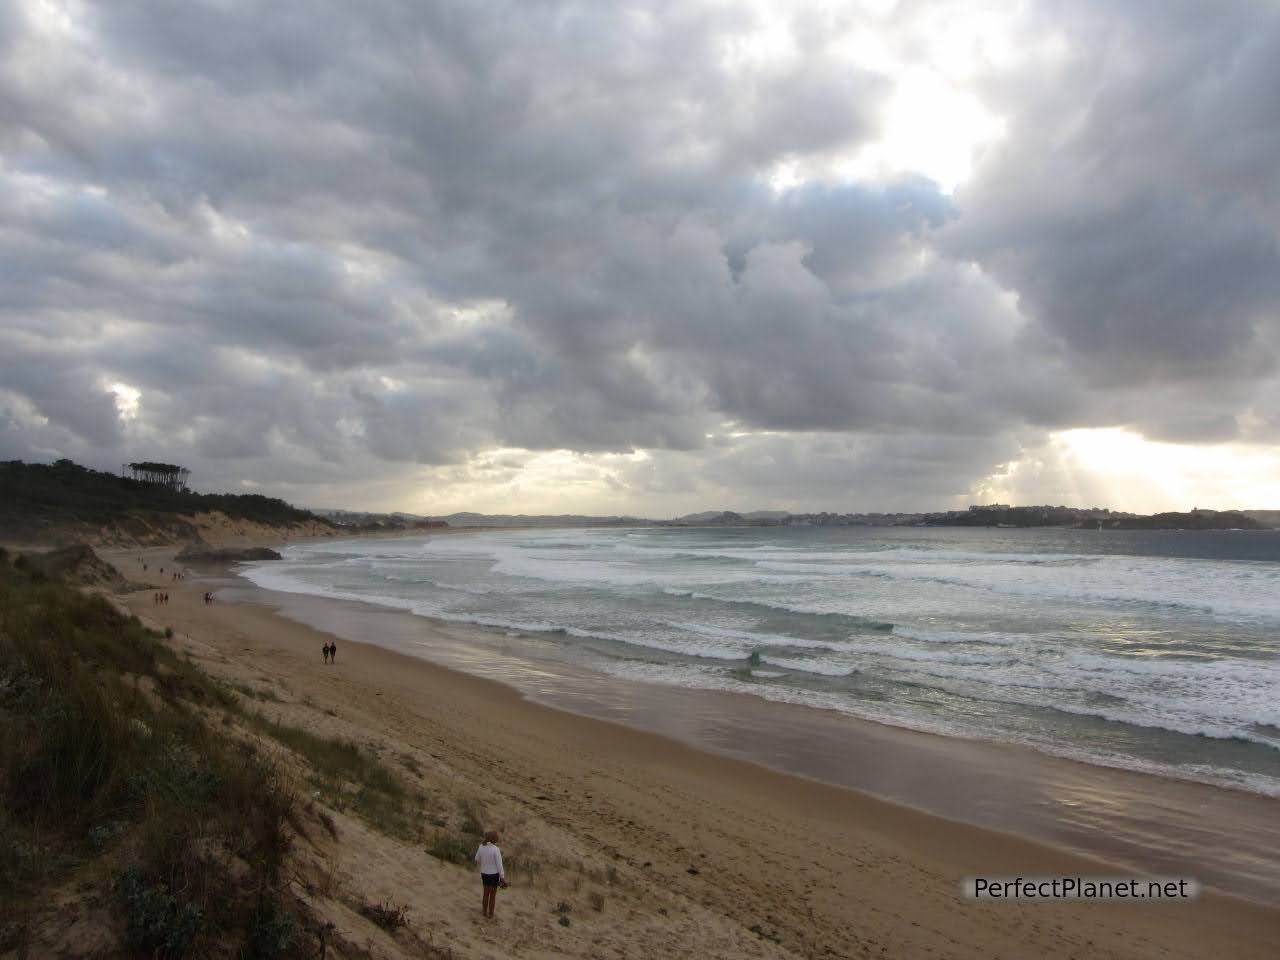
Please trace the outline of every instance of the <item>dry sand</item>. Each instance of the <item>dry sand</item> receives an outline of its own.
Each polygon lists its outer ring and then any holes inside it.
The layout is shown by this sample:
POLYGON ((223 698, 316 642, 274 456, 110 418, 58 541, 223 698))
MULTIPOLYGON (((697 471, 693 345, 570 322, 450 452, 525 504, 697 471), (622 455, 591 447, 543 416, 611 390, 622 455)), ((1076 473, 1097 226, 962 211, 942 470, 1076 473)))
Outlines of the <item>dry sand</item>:
MULTIPOLYGON (((420 956, 427 942, 461 957, 1062 957, 1270 958, 1279 955, 1280 911, 1211 892, 1189 903, 975 902, 961 896, 962 879, 970 876, 1115 875, 1125 872, 1053 847, 935 817, 858 793, 695 750, 667 738, 533 704, 504 686, 373 646, 341 640, 336 666, 323 665, 319 648, 329 637, 253 604, 202 603, 203 582, 166 583, 156 568, 171 568, 173 551, 145 551, 156 588, 170 591, 171 604, 155 608, 150 590, 126 598, 135 613, 177 631, 177 641, 214 675, 281 699, 257 705, 271 718, 368 745, 416 783, 440 811, 477 802, 510 856, 539 865, 535 872, 513 870, 493 921, 482 920, 475 872, 431 858, 421 848, 388 838, 337 812, 338 836, 298 844, 298 875, 316 909, 336 924, 337 955, 420 956), (394 940, 354 913, 358 903, 383 900, 410 907, 411 931, 394 940), (569 903, 571 926, 561 926, 555 907, 569 903), (599 912, 590 905, 593 892, 605 898, 599 912)), ((146 583, 134 550, 111 557, 128 579, 146 583)))

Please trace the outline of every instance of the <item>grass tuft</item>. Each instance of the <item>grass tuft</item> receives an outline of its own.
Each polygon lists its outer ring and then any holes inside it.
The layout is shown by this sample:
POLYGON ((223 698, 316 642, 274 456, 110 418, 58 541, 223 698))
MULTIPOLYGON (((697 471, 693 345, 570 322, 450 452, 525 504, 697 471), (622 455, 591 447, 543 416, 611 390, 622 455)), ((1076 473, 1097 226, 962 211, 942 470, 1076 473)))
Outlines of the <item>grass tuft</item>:
POLYGON ((415 840, 420 839, 420 827, 414 815, 413 801, 417 799, 395 773, 354 742, 338 738, 325 738, 302 729, 271 720, 259 714, 248 717, 252 726, 296 753, 309 764, 314 785, 323 793, 330 804, 339 809, 351 809, 374 827, 390 835, 415 840))
POLYGON ((360 913, 381 928, 392 932, 408 924, 408 907, 403 905, 398 907, 392 906, 389 900, 380 904, 366 904, 360 907, 360 913))
POLYGON ((473 860, 475 850, 479 844, 479 836, 442 832, 435 835, 427 849, 430 855, 446 862, 462 865, 470 864, 473 860))

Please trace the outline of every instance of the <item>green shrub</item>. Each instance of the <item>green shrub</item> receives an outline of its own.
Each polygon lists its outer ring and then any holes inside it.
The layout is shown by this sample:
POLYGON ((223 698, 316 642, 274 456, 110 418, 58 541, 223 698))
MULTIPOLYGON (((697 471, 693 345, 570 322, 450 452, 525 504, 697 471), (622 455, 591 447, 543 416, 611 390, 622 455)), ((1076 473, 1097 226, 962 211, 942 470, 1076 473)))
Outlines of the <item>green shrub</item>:
POLYGON ((246 956, 252 960, 272 960, 289 955, 300 939, 297 920, 293 914, 283 909, 275 897, 265 893, 257 901, 249 927, 246 949, 246 956))
POLYGON ((124 908, 126 923, 126 941, 131 946, 161 960, 173 960, 186 956, 202 927, 203 919, 201 911, 193 905, 179 899, 160 886, 147 885, 138 867, 129 867, 117 879, 117 891, 124 908))

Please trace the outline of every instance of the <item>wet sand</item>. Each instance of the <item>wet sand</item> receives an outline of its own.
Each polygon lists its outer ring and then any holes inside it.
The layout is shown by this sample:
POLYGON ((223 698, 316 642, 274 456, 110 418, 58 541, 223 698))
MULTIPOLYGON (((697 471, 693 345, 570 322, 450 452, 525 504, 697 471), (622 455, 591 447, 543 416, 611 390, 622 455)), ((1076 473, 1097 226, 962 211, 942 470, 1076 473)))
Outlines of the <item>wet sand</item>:
MULTIPOLYGON (((336 702, 348 724, 427 749, 512 817, 553 825, 712 915, 776 932, 781 946, 796 955, 993 957, 1060 956, 1143 957, 1274 956, 1280 912, 1210 891, 1191 902, 1110 902, 975 903, 960 893, 967 876, 1121 875, 1130 872, 1046 843, 930 815, 907 805, 766 768, 723 753, 789 766, 819 765, 826 780, 844 776, 889 797, 930 791, 960 806, 981 810, 999 796, 1004 810, 1037 809, 1048 796, 1057 807, 1082 811, 1076 828, 1059 812, 1051 815, 1069 841, 1074 828, 1093 834, 1099 808, 1114 807, 1109 821, 1142 836, 1158 830, 1133 803, 1145 793, 1152 809, 1182 809, 1213 795, 1229 806, 1201 809, 1201 820, 1242 815, 1241 830, 1253 830, 1266 799, 1135 776, 1117 800, 1112 773, 1075 764, 861 724, 843 727, 843 765, 812 734, 812 715, 801 724, 777 704, 766 704, 768 722, 741 703, 752 698, 647 688, 570 676, 501 654, 501 640, 387 611, 292 597, 289 615, 321 619, 341 640, 337 667, 323 667, 318 649, 328 636, 257 603, 199 603, 204 584, 189 580, 156 615, 258 673, 283 675, 310 696, 336 702), (503 683, 431 664, 421 654, 465 656, 470 645, 475 669, 502 675, 503 683), (416 656, 348 640, 348 633, 414 649, 416 656), (627 725, 533 703, 521 691, 537 699, 626 721, 627 725)), ((1024 831, 1027 825, 996 810, 1003 826, 1024 831)), ((134 596, 135 609, 152 615, 145 595, 134 596)), ((691 940, 689 949, 668 948, 671 955, 699 955, 691 940)), ((1255 850, 1271 842, 1253 835, 1255 850)))

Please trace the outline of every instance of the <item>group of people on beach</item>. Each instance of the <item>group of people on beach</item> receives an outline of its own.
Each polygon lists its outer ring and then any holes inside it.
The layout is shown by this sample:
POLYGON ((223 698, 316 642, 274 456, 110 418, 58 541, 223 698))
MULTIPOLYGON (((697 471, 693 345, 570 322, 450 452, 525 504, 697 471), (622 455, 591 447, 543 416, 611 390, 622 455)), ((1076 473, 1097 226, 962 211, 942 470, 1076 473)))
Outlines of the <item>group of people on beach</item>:
POLYGON ((336 656, 336 643, 326 643, 322 648, 325 663, 331 663, 335 662, 336 656))
POLYGON ((168 592, 155 592, 153 595, 153 603, 156 605, 166 605, 169 600, 168 592))
POLYGON ((206 591, 203 596, 204 602, 207 605, 211 604, 214 599, 214 594, 210 591, 206 591))
MULTIPOLYGON (((187 575, 185 571, 177 570, 171 571, 171 582, 179 582, 185 580, 187 575)), ((149 566, 141 556, 137 558, 137 563, 141 565, 143 572, 148 572, 149 566)), ((166 569, 162 566, 158 568, 158 572, 163 575, 166 569)))

